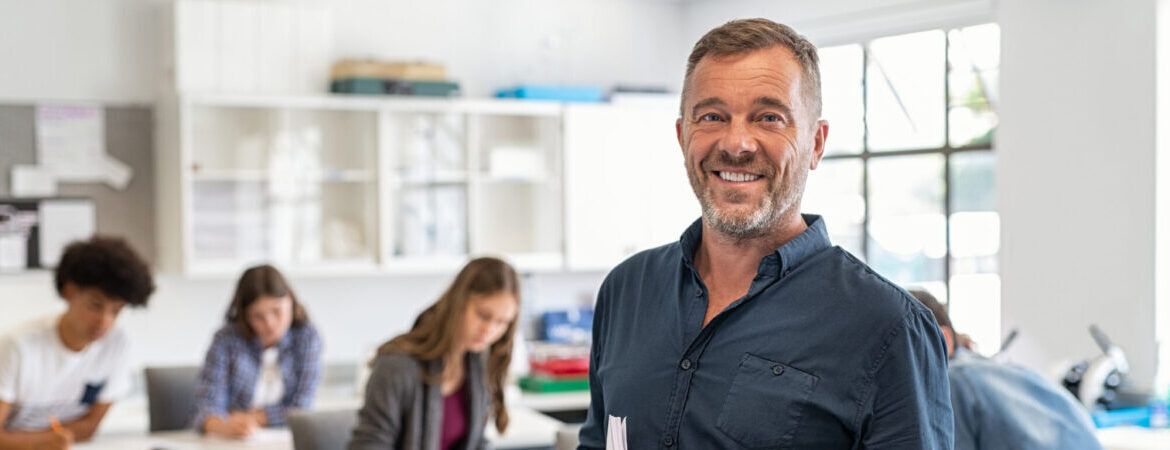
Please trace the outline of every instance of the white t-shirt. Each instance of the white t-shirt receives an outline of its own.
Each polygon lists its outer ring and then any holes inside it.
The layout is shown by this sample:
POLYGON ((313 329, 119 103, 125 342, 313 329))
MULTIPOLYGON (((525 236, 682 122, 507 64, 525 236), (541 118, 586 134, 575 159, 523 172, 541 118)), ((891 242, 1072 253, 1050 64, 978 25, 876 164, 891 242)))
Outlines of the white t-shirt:
POLYGON ((262 351, 262 362, 253 397, 252 408, 263 408, 280 403, 284 393, 284 389, 281 370, 278 364, 279 351, 275 346, 262 351))
POLYGON ((80 352, 73 352, 64 346, 57 332, 58 315, 23 324, 0 338, 0 401, 13 404, 13 410, 5 427, 12 430, 41 430, 49 428, 49 416, 55 416, 63 422, 73 421, 86 414, 93 404, 113 402, 126 396, 130 388, 129 340, 117 326, 101 339, 90 344, 80 352))

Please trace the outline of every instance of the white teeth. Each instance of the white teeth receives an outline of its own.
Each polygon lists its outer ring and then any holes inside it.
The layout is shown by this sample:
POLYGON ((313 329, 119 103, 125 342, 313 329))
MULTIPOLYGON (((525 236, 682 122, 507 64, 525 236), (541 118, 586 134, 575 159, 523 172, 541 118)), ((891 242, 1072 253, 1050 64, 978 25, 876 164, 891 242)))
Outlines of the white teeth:
POLYGON ((744 182, 753 181, 761 177, 758 175, 743 173, 739 173, 723 171, 718 172, 720 178, 727 181, 736 182, 744 182))

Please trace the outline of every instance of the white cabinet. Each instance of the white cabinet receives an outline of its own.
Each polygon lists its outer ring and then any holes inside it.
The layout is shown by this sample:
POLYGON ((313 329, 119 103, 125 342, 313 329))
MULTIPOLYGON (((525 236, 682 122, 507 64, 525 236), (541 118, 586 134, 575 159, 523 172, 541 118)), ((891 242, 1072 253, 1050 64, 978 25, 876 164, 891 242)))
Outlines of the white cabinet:
POLYGON ((518 102, 321 96, 311 97, 220 95, 186 95, 160 103, 159 212, 163 268, 187 274, 234 274, 250 263, 272 262, 300 274, 324 274, 451 270, 459 267, 469 255, 492 254, 505 256, 527 271, 563 268, 561 105, 518 102))
POLYGON ((384 97, 238 95, 200 94, 164 98, 158 106, 158 230, 163 270, 192 275, 232 276, 251 263, 272 262, 298 275, 455 271, 472 255, 502 255, 524 271, 607 270, 633 252, 673 241, 700 212, 689 186, 674 133, 675 101, 630 104, 571 104, 521 101, 384 97))
POLYGON ((669 98, 658 101, 642 101, 627 103, 566 105, 564 122, 566 173, 566 239, 567 267, 572 270, 607 270, 635 252, 675 241, 689 224, 699 217, 700 209, 688 182, 679 145, 676 137, 677 101, 669 98))

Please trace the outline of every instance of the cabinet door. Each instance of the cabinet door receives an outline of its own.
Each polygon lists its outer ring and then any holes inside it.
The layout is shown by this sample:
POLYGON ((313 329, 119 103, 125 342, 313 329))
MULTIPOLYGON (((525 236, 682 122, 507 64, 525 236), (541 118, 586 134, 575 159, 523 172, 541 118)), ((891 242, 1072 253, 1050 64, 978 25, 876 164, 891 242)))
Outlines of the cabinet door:
POLYGON ((635 105, 569 105, 564 117, 567 267, 572 270, 608 270, 632 253, 676 240, 690 221, 698 217, 698 208, 688 184, 674 128, 677 111, 673 100, 635 105))

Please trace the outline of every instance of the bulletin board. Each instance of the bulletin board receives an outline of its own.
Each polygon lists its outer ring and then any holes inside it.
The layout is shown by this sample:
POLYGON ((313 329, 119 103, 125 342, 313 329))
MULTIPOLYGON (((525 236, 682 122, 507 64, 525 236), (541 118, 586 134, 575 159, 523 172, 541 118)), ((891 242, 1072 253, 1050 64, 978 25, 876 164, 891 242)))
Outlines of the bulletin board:
MULTIPOLYGON (((150 106, 104 106, 104 137, 106 153, 129 166, 133 174, 125 189, 117 190, 103 183, 77 182, 64 182, 57 185, 57 197, 90 199, 94 204, 97 233, 124 237, 152 266, 156 258, 156 248, 154 207, 155 173, 154 166, 153 111, 150 106)), ((36 115, 37 107, 33 104, 0 104, 0 198, 8 199, 13 198, 11 191, 12 168, 16 165, 36 164, 37 160, 36 115)))

